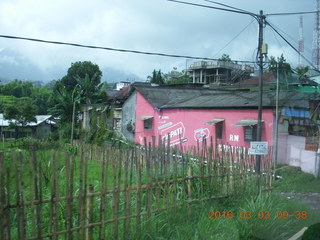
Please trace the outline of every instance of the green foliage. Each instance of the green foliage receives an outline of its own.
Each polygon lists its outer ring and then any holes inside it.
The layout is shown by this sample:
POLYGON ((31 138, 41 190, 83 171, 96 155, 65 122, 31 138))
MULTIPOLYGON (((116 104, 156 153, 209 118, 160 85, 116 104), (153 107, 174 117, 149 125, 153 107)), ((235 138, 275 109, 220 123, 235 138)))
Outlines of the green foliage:
POLYGON ((63 124, 69 122, 69 124, 72 120, 72 113, 73 107, 72 94, 69 94, 63 85, 60 79, 59 81, 57 81, 53 89, 53 92, 51 100, 53 103, 53 107, 49 109, 49 113, 60 118, 60 120, 61 124, 63 124))
POLYGON ((148 76, 147 79, 150 83, 159 84, 159 85, 164 84, 165 84, 165 80, 164 75, 161 71, 160 69, 157 71, 154 69, 152 73, 152 76, 148 76))
POLYGON ((302 240, 320 240, 320 222, 315 224, 314 224, 310 226, 309 227, 304 233, 302 237, 302 240))
POLYGON ((232 61, 229 55, 228 54, 224 54, 218 59, 221 61, 232 62, 232 61))
POLYGON ((89 61, 82 62, 78 62, 72 63, 66 75, 60 80, 56 81, 52 89, 53 93, 51 99, 50 99, 54 106, 48 110, 51 114, 60 118, 59 122, 60 130, 60 136, 65 142, 69 141, 71 133, 71 127, 73 111, 73 105, 75 102, 75 129, 77 129, 78 122, 77 118, 81 104, 90 104, 100 102, 105 102, 107 97, 106 92, 107 84, 100 84, 102 73, 99 68, 99 66, 89 61))
POLYGON ((281 179, 275 180, 273 184, 274 188, 275 191, 280 192, 320 192, 320 179, 315 178, 315 176, 311 174, 302 172, 300 168, 290 166, 286 165, 277 165, 276 175, 281 176, 281 179))
POLYGON ((290 64, 286 62, 286 60, 283 55, 282 53, 281 56, 276 59, 275 57, 271 56, 270 59, 269 67, 269 71, 274 73, 276 76, 278 72, 279 74, 279 76, 280 80, 284 78, 291 77, 292 75, 292 70, 290 64))
POLYGON ((10 120, 16 120, 11 123, 15 126, 25 126, 29 122, 35 122, 36 120, 35 116, 36 114, 36 110, 34 105, 32 105, 31 99, 27 98, 19 98, 18 101, 13 103, 14 104, 9 104, 5 105, 4 110, 4 118, 10 120))
POLYGON ((106 124, 107 118, 107 116, 105 112, 98 111, 94 108, 91 112, 90 118, 91 120, 90 128, 89 132, 87 132, 83 133, 83 137, 85 142, 94 144, 101 145, 106 141, 111 139, 114 135, 114 133, 108 129, 106 124))
POLYGON ((93 81, 91 85, 97 86, 100 84, 102 73, 100 70, 98 65, 93 63, 89 61, 77 61, 79 62, 72 63, 70 68, 68 69, 67 74, 61 80, 62 85, 66 87, 64 88, 70 93, 72 92, 78 83, 77 78, 83 79, 87 77, 91 80, 93 81))
POLYGON ((43 115, 48 113, 48 109, 52 106, 51 96, 52 92, 48 87, 42 87, 34 86, 32 82, 28 82, 19 80, 15 80, 4 85, 0 86, 1 100, 0 109, 2 113, 4 110, 4 106, 10 104, 16 104, 21 97, 22 102, 25 98, 31 99, 31 103, 33 104, 38 115, 43 115))
POLYGON ((16 98, 25 97, 30 97, 32 93, 33 88, 33 84, 31 82, 18 80, 17 79, 15 80, 10 82, 0 87, 1 94, 11 96, 18 97, 16 98))
POLYGON ((166 84, 185 84, 189 83, 191 79, 186 74, 184 70, 181 72, 180 72, 175 69, 165 75, 166 80, 166 84))

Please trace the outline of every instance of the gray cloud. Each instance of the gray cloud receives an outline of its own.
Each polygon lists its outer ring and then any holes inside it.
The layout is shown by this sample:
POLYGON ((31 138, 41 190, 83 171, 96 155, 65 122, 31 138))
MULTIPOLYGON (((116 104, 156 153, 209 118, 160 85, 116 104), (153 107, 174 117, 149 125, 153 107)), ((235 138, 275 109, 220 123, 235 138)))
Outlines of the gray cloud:
MULTIPOLYGON (((209 57, 219 57, 224 53, 229 54, 235 60, 253 60, 257 42, 257 24, 255 20, 242 34, 222 50, 224 46, 252 21, 252 17, 191 6, 187 6, 163 0, 138 0, 134 1, 122 0, 65 1, 61 0, 49 0, 45 1, 31 0, 2 0, 0 4, 0 34, 12 35, 109 47, 175 54, 209 57)), ((72 62, 86 60, 94 61, 102 68, 113 68, 130 72, 144 79, 155 69, 161 69, 165 72, 177 67, 181 70, 185 68, 186 60, 170 58, 146 56, 131 54, 52 45, 5 39, 0 39, 0 45, 2 49, 7 49, 17 52, 44 73, 53 78, 58 78, 62 76, 50 76, 58 73, 52 69, 67 69, 72 62)), ((266 13, 308 11, 313 11, 315 7, 315 1, 311 0, 274 0, 264 1, 248 0, 225 0, 224 3, 256 13, 261 9, 266 13)), ((297 64, 298 58, 283 41, 276 37, 271 31, 266 29, 265 36, 271 55, 279 56, 282 52, 291 64, 297 64)), ((298 32, 299 16, 269 17, 268 20, 288 34, 297 42, 299 37, 298 32)), ((312 32, 314 24, 314 16, 305 15, 305 30, 304 28, 306 55, 310 58, 311 54, 312 32)), ((9 56, 5 59, 0 51, 0 65, 3 61, 14 62, 16 59, 9 56)), ((204 4, 210 3, 199 0, 194 2, 204 4)))

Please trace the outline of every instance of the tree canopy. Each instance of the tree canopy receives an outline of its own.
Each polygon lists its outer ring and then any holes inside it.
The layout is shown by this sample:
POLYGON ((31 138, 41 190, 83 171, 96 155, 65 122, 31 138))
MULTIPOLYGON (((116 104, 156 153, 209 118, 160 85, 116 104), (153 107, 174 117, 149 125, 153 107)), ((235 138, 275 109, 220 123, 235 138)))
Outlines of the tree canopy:
POLYGON ((78 80, 76 79, 83 79, 87 77, 91 82, 92 80, 92 85, 97 86, 101 83, 102 73, 98 65, 93 63, 90 61, 77 61, 79 62, 72 63, 67 72, 67 73, 61 80, 62 85, 66 88, 67 91, 71 93, 77 85, 78 84, 78 80))

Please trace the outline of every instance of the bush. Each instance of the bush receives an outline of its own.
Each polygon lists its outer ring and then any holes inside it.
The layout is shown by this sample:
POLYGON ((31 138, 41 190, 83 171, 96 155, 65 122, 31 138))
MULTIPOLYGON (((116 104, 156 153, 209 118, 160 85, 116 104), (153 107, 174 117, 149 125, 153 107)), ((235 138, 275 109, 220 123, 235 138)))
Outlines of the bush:
POLYGON ((315 224, 314 224, 309 227, 304 233, 302 237, 302 240, 320 240, 320 222, 315 224))

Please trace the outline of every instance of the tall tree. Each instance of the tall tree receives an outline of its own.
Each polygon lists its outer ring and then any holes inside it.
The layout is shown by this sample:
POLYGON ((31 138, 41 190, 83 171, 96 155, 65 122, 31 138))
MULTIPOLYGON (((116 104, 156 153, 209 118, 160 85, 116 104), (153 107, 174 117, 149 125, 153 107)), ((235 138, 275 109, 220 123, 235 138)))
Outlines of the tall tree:
POLYGON ((161 70, 156 71, 155 68, 152 73, 152 76, 148 76, 147 78, 150 83, 161 84, 165 84, 165 80, 164 75, 161 71, 161 70))
POLYGON ((78 83, 77 78, 83 79, 86 78, 86 74, 90 80, 93 81, 92 85, 99 85, 101 81, 102 73, 98 65, 93 63, 90 61, 77 61, 79 62, 72 63, 70 68, 68 70, 66 75, 61 79, 61 83, 65 86, 66 90, 70 93, 72 93, 74 89, 77 85, 78 83))
POLYGON ((231 58, 230 58, 229 54, 224 54, 218 59, 221 61, 232 62, 231 58))
POLYGON ((166 84, 185 84, 189 83, 191 79, 190 78, 185 72, 184 70, 181 72, 176 70, 178 69, 174 68, 173 70, 166 74, 165 73, 166 84))
POLYGON ((286 62, 286 60, 283 55, 282 53, 281 56, 276 59, 275 57, 271 56, 270 58, 269 67, 269 71, 273 72, 276 76, 278 72, 279 74, 279 78, 286 78, 291 76, 292 74, 292 70, 290 64, 286 62))
POLYGON ((36 113, 36 109, 32 102, 30 98, 19 98, 16 103, 12 104, 9 104, 4 107, 4 118, 10 121, 11 127, 12 125, 15 129, 16 133, 16 138, 20 137, 19 136, 19 127, 24 127, 30 122, 36 122, 36 118, 35 117, 36 113))

